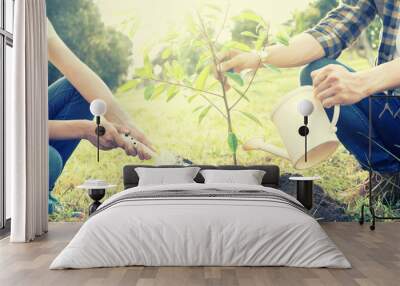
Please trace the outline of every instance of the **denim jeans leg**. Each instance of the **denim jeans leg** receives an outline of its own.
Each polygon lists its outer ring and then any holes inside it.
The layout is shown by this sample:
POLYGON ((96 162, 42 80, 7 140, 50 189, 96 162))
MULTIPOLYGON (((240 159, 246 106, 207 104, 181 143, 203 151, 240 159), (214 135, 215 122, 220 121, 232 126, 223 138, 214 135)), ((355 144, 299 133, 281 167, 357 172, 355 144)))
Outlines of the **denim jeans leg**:
MULTIPOLYGON (((51 146, 49 146, 49 191, 51 191, 54 189, 55 184, 63 169, 63 162, 61 156, 58 151, 51 146)), ((52 214, 54 212, 57 201, 54 197, 51 196, 49 192, 48 211, 49 214, 52 214)))
MULTIPOLYGON (((371 119, 374 132, 372 146, 372 168, 376 171, 383 173, 396 173, 400 172, 400 116, 395 116, 396 112, 400 111, 400 99, 394 98, 387 99, 383 97, 381 98, 375 97, 371 99, 371 119), (385 161, 389 153, 390 160, 385 161), (384 155, 383 159, 378 157, 384 155), (386 105, 390 108, 388 110, 386 105)), ((367 117, 369 113, 369 99, 367 98, 358 103, 359 107, 367 117)))
MULTIPOLYGON (((337 127, 338 127, 337 136, 340 141, 351 154, 353 154, 363 169, 368 169, 369 163, 368 154, 369 148, 369 143, 368 139, 369 129, 368 114, 365 109, 366 101, 369 99, 365 99, 361 102, 353 105, 341 106, 341 111, 337 127)), ((392 156, 382 150, 383 149, 374 148, 371 158, 371 163, 377 171, 386 172, 390 172, 394 169, 398 168, 399 164, 392 156)), ((325 58, 311 63, 302 70, 300 76, 300 85, 312 85, 311 72, 321 68, 329 64, 339 64, 351 71, 355 71, 337 61, 325 58)), ((385 143, 380 135, 376 132, 373 124, 372 133, 373 140, 385 147, 385 143)), ((332 119, 333 115, 333 108, 325 109, 329 118, 332 119)), ((390 132, 387 128, 386 132, 390 132)))
MULTIPOLYGON (((49 89, 49 108, 52 112, 49 111, 49 120, 80 120, 84 119, 88 120, 92 120, 93 116, 90 112, 90 105, 72 85, 66 78, 63 78, 54 83, 55 87, 51 86, 49 89), (55 92, 51 92, 53 89, 55 92)), ((80 142, 80 139, 74 139, 72 140, 50 140, 50 145, 57 149, 61 156, 65 165, 72 153, 80 142)))
MULTIPOLYGON (((49 120, 78 120, 82 119, 91 120, 94 118, 90 112, 89 104, 72 85, 66 78, 61 78, 50 86, 48 90, 49 104, 48 102, 49 114, 49 120)), ((50 149, 52 153, 57 152, 58 156, 53 156, 49 157, 49 165, 52 183, 49 186, 49 192, 53 189, 55 181, 56 181, 69 158, 79 143, 81 139, 76 139, 72 140, 49 140, 50 149), (61 158, 61 170, 59 170, 59 158, 61 158)))
POLYGON ((51 146, 49 146, 49 167, 50 165, 49 172, 49 187, 51 191, 54 188, 56 180, 60 175, 62 171, 63 167, 63 162, 61 156, 57 150, 51 146))

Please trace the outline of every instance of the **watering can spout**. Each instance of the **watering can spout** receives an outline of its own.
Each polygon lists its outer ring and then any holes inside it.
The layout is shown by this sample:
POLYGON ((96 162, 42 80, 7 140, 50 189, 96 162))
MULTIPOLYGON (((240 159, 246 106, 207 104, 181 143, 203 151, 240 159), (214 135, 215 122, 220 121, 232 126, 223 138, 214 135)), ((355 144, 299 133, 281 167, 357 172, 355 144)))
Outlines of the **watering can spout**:
POLYGON ((290 160, 290 158, 286 150, 282 148, 278 147, 274 145, 265 143, 264 139, 259 137, 257 138, 253 138, 248 141, 243 145, 243 149, 246 151, 259 150, 267 152, 285 159, 290 160))

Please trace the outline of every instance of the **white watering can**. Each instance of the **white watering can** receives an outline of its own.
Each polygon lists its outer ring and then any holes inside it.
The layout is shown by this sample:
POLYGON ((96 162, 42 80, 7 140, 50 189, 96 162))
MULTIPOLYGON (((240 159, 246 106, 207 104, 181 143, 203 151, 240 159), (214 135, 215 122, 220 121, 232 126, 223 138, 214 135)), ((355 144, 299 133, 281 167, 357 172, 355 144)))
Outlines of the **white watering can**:
POLYGON ((268 152, 291 161, 294 167, 299 170, 310 168, 325 160, 334 153, 340 143, 336 135, 336 125, 338 121, 340 112, 340 105, 335 105, 332 121, 330 122, 321 102, 313 96, 313 88, 309 85, 298 88, 286 95, 274 109, 271 115, 271 120, 277 128, 286 149, 281 148, 264 142, 263 138, 254 138, 248 141, 242 146, 245 151, 260 150, 268 152), (309 133, 307 137, 308 143, 307 162, 305 159, 305 138, 299 134, 299 127, 303 125, 304 116, 299 113, 298 108, 299 103, 305 100, 311 101, 314 107, 314 111, 308 118, 309 133))

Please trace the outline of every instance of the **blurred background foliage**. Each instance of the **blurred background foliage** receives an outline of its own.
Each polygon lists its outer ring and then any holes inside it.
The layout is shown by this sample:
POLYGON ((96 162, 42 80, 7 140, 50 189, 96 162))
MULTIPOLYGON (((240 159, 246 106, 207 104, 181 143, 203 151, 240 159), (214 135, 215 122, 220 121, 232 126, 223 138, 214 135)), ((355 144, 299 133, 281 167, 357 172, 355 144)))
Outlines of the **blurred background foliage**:
MULTIPOLYGON (((291 35, 295 35, 313 27, 322 19, 329 14, 329 12, 338 6, 340 1, 336 0, 315 0, 310 3, 308 8, 304 10, 294 12, 292 18, 286 24, 289 28, 291 35)), ((376 54, 372 51, 377 49, 379 44, 382 25, 382 21, 377 15, 365 31, 361 35, 351 48, 353 50, 361 57, 365 58, 369 61, 370 65, 374 65, 376 54)), ((357 2, 353 0, 345 0, 346 3, 357 2)))
MULTIPOLYGON (((129 38, 114 28, 106 27, 102 21, 101 16, 97 7, 92 0, 46 0, 48 18, 54 26, 56 31, 66 44, 79 58, 99 75, 111 89, 115 89, 123 82, 128 70, 131 65, 132 47, 132 43, 129 38)), ((49 62, 49 85, 62 76, 60 72, 49 62)))

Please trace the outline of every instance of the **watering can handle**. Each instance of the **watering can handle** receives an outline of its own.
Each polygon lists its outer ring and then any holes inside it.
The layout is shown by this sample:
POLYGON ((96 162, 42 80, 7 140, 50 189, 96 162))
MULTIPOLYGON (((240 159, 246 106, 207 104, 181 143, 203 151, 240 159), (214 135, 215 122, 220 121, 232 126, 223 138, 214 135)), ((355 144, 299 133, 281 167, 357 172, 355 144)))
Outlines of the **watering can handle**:
POLYGON ((340 113, 340 105, 335 105, 334 108, 333 119, 332 117, 331 124, 331 129, 333 133, 336 133, 337 129, 337 124, 339 119, 340 113))

